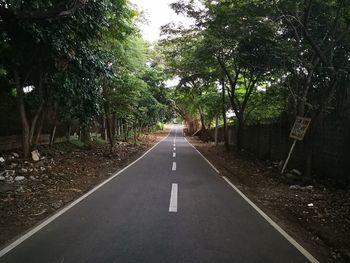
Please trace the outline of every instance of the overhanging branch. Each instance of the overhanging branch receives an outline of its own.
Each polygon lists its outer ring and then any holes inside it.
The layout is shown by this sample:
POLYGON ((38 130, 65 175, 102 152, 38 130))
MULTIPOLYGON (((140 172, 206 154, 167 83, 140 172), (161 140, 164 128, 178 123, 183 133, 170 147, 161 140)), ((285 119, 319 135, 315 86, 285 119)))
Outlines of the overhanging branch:
POLYGON ((49 9, 31 10, 26 10, 14 9, 10 7, 7 7, 3 5, 0 6, 0 17, 4 19, 32 20, 42 20, 54 18, 65 17, 71 16, 75 13, 86 4, 88 0, 66 0, 61 2, 55 6, 49 9))

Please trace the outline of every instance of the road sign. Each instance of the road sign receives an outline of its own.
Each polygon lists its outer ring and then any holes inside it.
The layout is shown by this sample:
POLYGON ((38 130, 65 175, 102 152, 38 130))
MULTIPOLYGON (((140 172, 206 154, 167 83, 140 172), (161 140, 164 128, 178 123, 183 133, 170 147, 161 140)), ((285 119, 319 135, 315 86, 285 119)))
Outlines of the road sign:
POLYGON ((290 134, 290 137, 296 140, 302 141, 303 140, 308 128, 310 124, 311 120, 310 118, 298 117, 297 118, 294 124, 294 125, 290 134))

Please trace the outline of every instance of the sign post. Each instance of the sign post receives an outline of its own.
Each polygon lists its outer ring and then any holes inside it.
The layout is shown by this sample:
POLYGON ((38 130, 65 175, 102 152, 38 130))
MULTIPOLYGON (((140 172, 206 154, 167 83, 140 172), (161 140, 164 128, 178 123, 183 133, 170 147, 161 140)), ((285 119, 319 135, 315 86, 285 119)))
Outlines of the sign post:
POLYGON ((291 156, 293 152, 297 141, 302 141, 304 138, 308 128, 311 122, 311 118, 297 117, 290 134, 289 137, 294 139, 294 140, 282 169, 281 172, 282 175, 284 173, 289 161, 291 156))

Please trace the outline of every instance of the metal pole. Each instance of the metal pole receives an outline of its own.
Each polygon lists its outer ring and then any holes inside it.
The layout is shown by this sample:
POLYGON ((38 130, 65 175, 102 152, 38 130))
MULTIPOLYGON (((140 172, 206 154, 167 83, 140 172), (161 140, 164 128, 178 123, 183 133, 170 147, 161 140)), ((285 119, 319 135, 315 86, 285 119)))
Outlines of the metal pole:
POLYGON ((288 155, 281 171, 281 175, 283 175, 288 164, 290 158, 292 154, 296 144, 297 140, 294 140, 293 144, 292 145, 288 155))

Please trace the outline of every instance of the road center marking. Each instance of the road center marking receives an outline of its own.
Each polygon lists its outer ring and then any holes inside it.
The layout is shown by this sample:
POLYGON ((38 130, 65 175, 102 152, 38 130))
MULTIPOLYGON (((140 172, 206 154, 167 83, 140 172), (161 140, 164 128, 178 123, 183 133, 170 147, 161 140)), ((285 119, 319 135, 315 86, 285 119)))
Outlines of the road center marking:
POLYGON ((176 147, 174 147, 173 150, 176 151, 176 147))
POLYGON ((172 171, 176 171, 176 162, 173 162, 172 169, 172 171))
POLYGON ((177 207, 178 191, 178 184, 173 183, 172 185, 170 201, 169 210, 169 212, 177 212, 177 207))
POLYGON ((173 153, 173 158, 177 157, 176 156, 176 153, 173 153))

